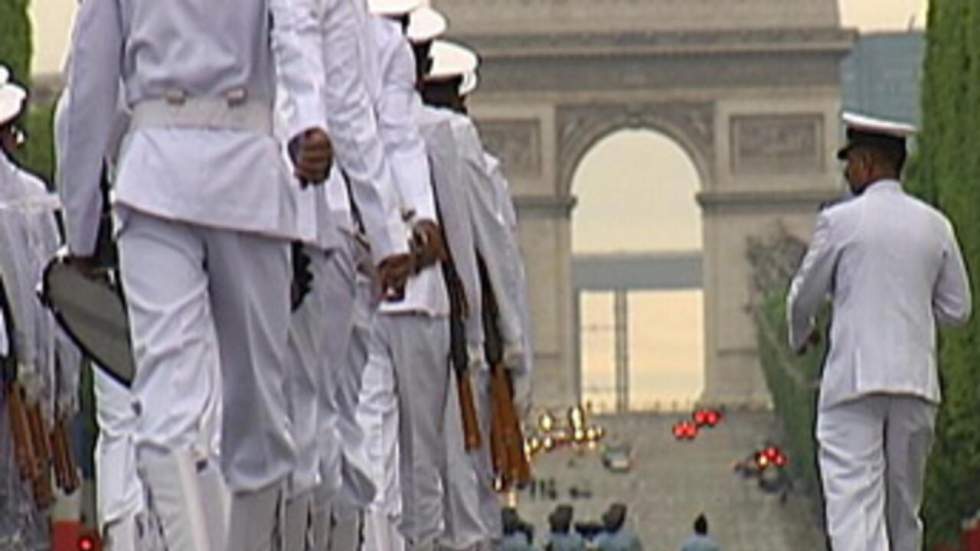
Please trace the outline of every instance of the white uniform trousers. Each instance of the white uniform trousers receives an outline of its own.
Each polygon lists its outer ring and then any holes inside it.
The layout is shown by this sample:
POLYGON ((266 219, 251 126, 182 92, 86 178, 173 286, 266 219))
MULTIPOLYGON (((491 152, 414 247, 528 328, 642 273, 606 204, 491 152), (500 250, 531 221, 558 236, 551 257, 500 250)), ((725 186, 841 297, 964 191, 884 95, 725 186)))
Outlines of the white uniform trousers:
POLYGON ((370 468, 369 473, 377 488, 377 492, 374 499, 365 510, 363 534, 365 551, 400 551, 405 548, 404 539, 398 529, 402 511, 402 497, 400 479, 399 430, 399 413, 393 364, 383 354, 383 350, 373 331, 368 334, 370 351, 363 375, 357 411, 357 421, 364 431, 366 449, 370 468))
POLYGON ((333 517, 342 493, 342 457, 341 442, 344 448, 349 444, 341 439, 338 424, 338 410, 336 397, 339 375, 346 363, 351 339, 353 307, 356 292, 349 254, 345 248, 341 247, 333 250, 326 260, 322 277, 323 301, 325 330, 322 353, 323 361, 318 372, 319 382, 318 396, 320 412, 318 421, 319 461, 321 483, 316 492, 314 503, 314 540, 317 550, 327 550, 333 537, 334 522, 333 517))
POLYGON ((441 479, 446 460, 444 422, 448 384, 449 327, 446 318, 406 313, 393 313, 377 315, 372 340, 372 361, 390 364, 394 369, 399 417, 399 457, 402 504, 401 530, 410 549, 427 548, 435 544, 443 530, 443 491, 441 479))
POLYGON ((827 527, 834 551, 920 551, 922 547, 922 523, 919 516, 926 462, 932 444, 937 406, 920 398, 912 396, 875 394, 831 406, 819 411, 816 431, 819 448, 819 460, 826 502, 827 527))
MULTIPOLYGON (((453 370, 449 371, 449 389, 445 411, 445 438, 447 458, 443 475, 445 517, 445 531, 439 542, 440 548, 455 551, 467 551, 475 549, 482 542, 489 540, 488 526, 482 515, 477 465, 480 450, 466 452, 456 378, 458 374, 453 370)), ((481 433, 481 437, 485 442, 489 440, 489 432, 481 433)), ((473 388, 474 397, 479 396, 477 389, 473 388)), ((469 372, 466 376, 471 378, 469 372)))
MULTIPOLYGON (((296 449, 289 430, 283 384, 283 373, 290 316, 288 294, 290 278, 289 243, 280 239, 162 219, 127 208, 120 208, 119 250, 122 279, 126 294, 137 373, 132 389, 137 398, 140 421, 137 455, 140 463, 196 447, 206 423, 208 377, 214 367, 215 357, 207 352, 216 337, 220 360, 223 408, 221 446, 222 471, 232 493, 230 531, 236 532, 236 510, 262 515, 274 515, 277 502, 264 496, 278 493, 296 461, 296 449), (255 503, 236 503, 241 499, 255 503)), ((273 526, 275 519, 258 519, 252 526, 273 526)))
MULTIPOLYGON (((131 390, 107 374, 99 367, 93 366, 93 389, 95 398, 96 420, 99 430, 94 456, 95 461, 98 528, 109 551, 148 551, 164 549, 164 542, 159 539, 159 527, 156 516, 147 513, 145 489, 137 471, 136 442, 139 419, 134 404, 137 400, 131 390)), ((211 478, 209 488, 217 490, 219 495, 209 495, 206 513, 211 518, 219 518, 221 527, 226 527, 229 496, 223 480, 217 470, 220 439, 221 405, 221 391, 215 346, 209 352, 215 355, 215 368, 206 390, 209 396, 199 446, 207 449, 207 455, 215 468, 207 470, 206 476, 211 478)))
POLYGON ((144 509, 143 487, 138 475, 136 460, 135 439, 138 426, 138 417, 133 407, 135 399, 130 390, 97 368, 93 368, 93 389, 95 398, 96 420, 99 430, 95 448, 96 494, 97 514, 100 533, 104 533, 106 526, 125 517, 135 515, 144 509))
POLYGON ((502 507, 500 497, 494 486, 494 476, 490 445, 490 436, 492 428, 492 408, 490 388, 490 370, 485 368, 471 374, 474 396, 477 403, 477 408, 481 433, 483 437, 481 448, 470 454, 475 466, 478 486, 481 515, 486 527, 485 535, 492 549, 502 541, 503 536, 502 515, 502 507))
POLYGON ((305 247, 305 251, 310 257, 309 269, 312 275, 311 289, 293 315, 289 333, 288 368, 285 375, 287 401, 292 433, 297 448, 297 465, 290 478, 287 512, 286 551, 308 551, 306 547, 314 544, 313 524, 319 522, 314 517, 314 490, 321 482, 321 451, 323 447, 339 448, 340 444, 336 438, 324 439, 321 430, 321 416, 328 414, 320 407, 323 393, 328 392, 329 378, 325 349, 328 331, 328 321, 336 314, 330 307, 328 290, 333 284, 333 275, 328 268, 331 254, 315 247, 305 247))

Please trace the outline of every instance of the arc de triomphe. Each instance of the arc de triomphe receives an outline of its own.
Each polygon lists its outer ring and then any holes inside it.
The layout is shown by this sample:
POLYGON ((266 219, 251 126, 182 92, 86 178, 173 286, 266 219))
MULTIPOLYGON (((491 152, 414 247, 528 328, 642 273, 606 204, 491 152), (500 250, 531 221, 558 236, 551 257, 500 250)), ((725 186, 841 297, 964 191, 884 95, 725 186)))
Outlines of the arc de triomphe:
POLYGON ((748 237, 767 233, 778 221, 800 236, 808 237, 818 203, 837 194, 841 175, 834 154, 839 138, 839 61, 850 49, 855 34, 840 27, 837 0, 435 0, 450 21, 449 37, 472 46, 481 54, 481 87, 469 103, 487 148, 501 158, 512 185, 519 214, 522 245, 528 271, 536 344, 536 404, 543 406, 568 405, 579 393, 573 320, 570 223, 575 201, 570 189, 577 166, 589 149, 604 137, 623 128, 649 128, 671 137, 689 154, 701 177, 701 190, 697 198, 702 211, 705 368, 704 400, 733 405, 768 401, 756 351, 754 326, 747 310, 749 295, 748 237))

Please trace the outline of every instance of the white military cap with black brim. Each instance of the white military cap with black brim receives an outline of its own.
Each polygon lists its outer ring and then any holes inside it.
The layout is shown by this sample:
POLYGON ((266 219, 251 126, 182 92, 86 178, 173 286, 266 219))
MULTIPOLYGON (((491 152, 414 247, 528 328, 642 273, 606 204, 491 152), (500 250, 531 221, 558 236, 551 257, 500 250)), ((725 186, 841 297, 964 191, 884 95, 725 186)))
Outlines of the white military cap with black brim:
POLYGON ((446 17, 436 10, 428 6, 421 6, 410 13, 408 26, 406 30, 406 38, 413 44, 422 44, 430 42, 434 40, 446 32, 448 25, 446 17))
POLYGON ((8 81, 0 84, 0 127, 14 120, 22 112, 27 95, 26 91, 17 84, 8 81))
POLYGON ((375 15, 383 17, 401 17, 406 16, 418 8, 422 5, 422 0, 368 0, 368 7, 370 12, 375 15))
POLYGON ((917 130, 915 126, 904 123, 876 118, 851 112, 845 112, 842 117, 846 130, 847 144, 837 152, 838 160, 846 160, 849 152, 857 148, 868 148, 893 152, 905 153, 907 149, 907 139, 915 134, 917 130))
POLYGON ((430 105, 445 107, 455 110, 465 111, 465 106, 461 101, 466 97, 463 93, 466 75, 475 73, 480 61, 475 52, 462 45, 442 40, 437 40, 431 43, 429 54, 430 66, 428 72, 424 75, 423 97, 426 103, 430 105))
POLYGON ((444 40, 435 40, 430 50, 430 56, 432 60, 432 65, 426 77, 426 81, 435 82, 459 79, 463 81, 466 74, 474 73, 479 65, 479 58, 474 51, 462 45, 444 40))

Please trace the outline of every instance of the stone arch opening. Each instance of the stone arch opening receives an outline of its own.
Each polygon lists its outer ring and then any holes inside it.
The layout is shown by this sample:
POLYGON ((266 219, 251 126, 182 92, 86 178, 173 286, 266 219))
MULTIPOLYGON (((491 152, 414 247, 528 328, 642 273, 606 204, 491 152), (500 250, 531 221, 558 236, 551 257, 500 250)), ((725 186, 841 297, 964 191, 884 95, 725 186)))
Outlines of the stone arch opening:
POLYGON ((614 130, 596 139, 579 160, 570 185, 577 205, 572 214, 572 267, 574 284, 576 373, 581 398, 599 411, 658 410, 686 407, 703 391, 705 375, 704 305, 700 266, 703 245, 701 212, 695 196, 703 186, 702 176, 686 147, 673 138, 657 130, 633 126, 614 130))

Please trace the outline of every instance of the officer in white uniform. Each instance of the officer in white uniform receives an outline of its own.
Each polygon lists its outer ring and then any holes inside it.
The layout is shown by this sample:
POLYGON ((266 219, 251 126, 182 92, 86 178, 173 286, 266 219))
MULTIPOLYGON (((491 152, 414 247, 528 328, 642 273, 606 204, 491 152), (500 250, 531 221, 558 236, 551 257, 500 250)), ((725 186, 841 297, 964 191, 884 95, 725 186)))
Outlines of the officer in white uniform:
MULTIPOLYGON (((95 449, 97 524, 104 542, 114 551, 156 550, 160 543, 154 539, 156 532, 152 527, 152 519, 147 514, 145 492, 137 472, 135 442, 138 426, 138 417, 132 406, 136 398, 130 389, 96 366, 92 371, 96 411, 96 421, 99 431, 95 449)), ((206 379, 208 412, 203 426, 210 439, 209 456, 216 464, 219 460, 220 439, 221 387, 216 344, 209 349, 214 356, 212 377, 206 379)), ((205 514, 226 529, 228 498, 223 479, 215 468, 206 473, 213 478, 213 486, 221 490, 215 499, 209 499, 205 514)), ((110 179, 114 169, 121 140, 129 125, 129 114, 121 108, 115 116, 114 126, 107 150, 105 169, 110 179)), ((64 117, 71 94, 63 90, 56 107, 54 121, 55 155, 63 155, 66 149, 67 130, 64 117)), ((200 415, 196 412, 190 416, 189 422, 196 422, 200 415)), ((62 165, 62 158, 57 158, 57 166, 62 165)))
MULTIPOLYGON (((345 550, 355 547, 362 531, 365 549, 397 549, 402 545, 400 536, 395 529, 400 512, 396 469, 385 470, 398 464, 396 454, 398 418, 394 389, 394 374, 389 363, 368 363, 368 342, 379 295, 377 275, 367 260, 373 248, 370 237, 363 232, 364 223, 359 206, 344 195, 331 202, 345 222, 340 229, 349 245, 332 258, 338 277, 331 304, 351 313, 350 319, 336 321, 328 355, 332 364, 343 368, 334 371, 333 400, 335 410, 322 418, 345 443, 341 455, 334 454, 332 462, 325 461, 325 480, 335 480, 340 489, 334 504, 330 549, 345 550), (361 488, 363 474, 368 474, 377 490, 372 501, 361 488), (364 513, 363 531, 359 526, 359 511, 364 513)), ((365 0, 352 0, 359 29, 349 35, 357 38, 356 50, 359 57, 359 68, 376 117, 380 120, 382 82, 379 68, 380 58, 374 32, 374 19, 365 0)), ((416 6, 419 0, 388 1, 373 4, 370 8, 388 14, 404 13, 416 6)), ((399 216, 393 212, 389 217, 393 224, 401 227, 400 240, 403 245, 407 231, 399 216)), ((392 199, 399 210, 402 204, 397 186, 392 186, 392 199)))
POLYGON ((133 388, 139 420, 137 462, 153 510, 170 550, 265 549, 272 547, 284 482, 297 457, 285 412, 282 374, 289 323, 289 240, 298 236, 290 187, 295 185, 271 131, 277 77, 295 104, 288 133, 296 178, 309 184, 323 181, 330 164, 329 141, 323 129, 325 112, 319 75, 323 73, 314 7, 309 0, 274 0, 227 4, 193 1, 178 3, 123 0, 116 2, 84 2, 77 13, 69 71, 69 103, 65 113, 66 147, 59 173, 70 250, 79 266, 88 266, 95 243, 101 199, 97 185, 112 128, 120 79, 133 117, 120 154, 115 194, 122 282, 126 292, 137 370, 133 388), (209 351, 216 333, 223 378, 222 471, 232 492, 228 539, 202 512, 215 487, 205 473, 215 467, 206 461, 207 378, 214 360, 209 351))
MULTIPOLYGON (((319 511, 328 510, 325 501, 336 499, 342 480, 338 476, 343 466, 335 401, 336 380, 344 368, 339 351, 346 346, 352 304, 336 303, 336 285, 341 282, 329 278, 346 275, 336 270, 347 268, 327 259, 348 245, 323 192, 316 191, 316 197, 302 202, 316 204, 317 246, 307 251, 312 259, 313 281, 309 305, 304 305, 291 333, 294 351, 304 350, 304 354, 294 354, 295 363, 307 366, 298 372, 293 389, 292 411, 301 415, 294 420, 294 432, 300 439, 300 469, 292 478, 301 482, 293 491, 311 492, 304 498, 296 497, 288 510, 288 519, 308 519, 313 503, 312 491, 322 473, 319 511), (335 316, 335 324, 324 323, 324 319, 335 316), (331 352, 325 362, 323 352, 331 352), (318 403, 324 415, 318 414, 318 403)), ((407 252, 404 225, 398 217, 398 202, 395 198, 392 176, 378 132, 378 126, 362 60, 362 25, 356 3, 351 0, 326 0, 321 2, 319 23, 322 38, 324 73, 324 101, 339 168, 330 187, 349 186, 359 206, 358 212, 376 262, 383 263, 396 255, 407 252)), ((368 479, 362 474, 359 493, 374 494, 368 479)), ((369 501, 374 495, 366 495, 361 500, 369 501)), ((290 543, 297 544, 301 540, 291 539, 290 543)))
POLYGON ((17 166, 12 154, 23 144, 23 135, 15 124, 26 106, 26 90, 9 80, 10 75, 6 67, 0 66, 0 271, 3 275, 9 318, 4 320, 4 356, 13 349, 16 353, 17 381, 25 393, 27 407, 38 407, 46 429, 52 429, 55 423, 69 419, 77 412, 78 379, 81 367, 81 353, 55 323, 53 316, 42 304, 37 293, 45 268, 61 246, 55 215, 60 206, 57 196, 49 192, 41 180, 17 166), (6 335, 8 323, 12 333, 6 335))
MULTIPOLYGON (((481 382, 485 380, 486 364, 483 359, 482 294, 467 187, 464 182, 466 169, 464 158, 458 149, 452 126, 455 114, 449 110, 426 105, 419 109, 419 120, 427 141, 450 251, 460 283, 465 290, 466 314, 463 330, 469 364, 466 371, 467 381, 473 391, 478 421, 482 417, 481 404, 486 398, 481 382)), ((454 395, 449 397, 446 415, 447 468, 443 475, 446 491, 445 532, 441 541, 442 548, 455 550, 476 549, 482 544, 490 545, 491 520, 484 516, 480 505, 481 482, 478 478, 481 458, 489 448, 490 433, 485 423, 478 423, 481 433, 481 447, 467 454, 461 424, 460 403, 454 395)), ((467 49, 454 45, 416 58, 417 78, 425 78, 425 85, 444 86, 454 89, 452 93, 456 95, 464 75, 474 72, 478 63, 477 56, 467 49)), ((427 8, 413 12, 408 35, 417 54, 421 51, 420 46, 431 42, 432 38, 414 32, 414 27, 424 27, 426 20, 434 17, 427 8)), ((451 371, 451 388, 456 389, 456 369, 451 371)))
POLYGON ((846 113, 848 144, 838 154, 847 163, 846 176, 855 198, 821 211, 810 247, 792 284, 788 300, 789 342, 794 350, 804 350, 815 338, 814 316, 830 295, 833 306, 830 349, 823 372, 816 429, 829 535, 834 551, 910 551, 922 549, 922 525, 919 517, 925 467, 933 437, 936 412, 940 399, 936 352, 936 326, 965 324, 971 314, 971 297, 967 275, 952 225, 942 213, 905 193, 899 179, 906 156, 905 138, 914 131, 913 127, 846 113))
POLYGON ((401 530, 410 549, 433 549, 443 530, 443 489, 440 480, 445 462, 444 416, 449 384, 447 359, 449 347, 449 301, 441 270, 432 254, 441 238, 425 145, 419 133, 415 113, 420 100, 415 88, 415 62, 403 32, 406 21, 378 18, 375 25, 382 79, 381 101, 378 111, 381 130, 402 202, 402 217, 412 228, 412 235, 405 237, 420 244, 416 274, 408 280, 402 297, 381 303, 374 328, 369 363, 394 368, 398 401, 400 478, 403 508, 401 530))
POLYGON ((23 138, 15 122, 25 105, 27 91, 9 80, 9 71, 0 65, 0 197, 0 211, 5 227, 5 243, 0 254, 8 280, 7 285, 15 312, 16 340, 20 357, 19 379, 31 402, 39 402, 45 420, 51 424, 56 415, 72 415, 75 407, 73 391, 77 389, 80 354, 57 327, 52 316, 37 298, 36 290, 46 265, 61 245, 54 214, 59 207, 58 197, 48 192, 42 180, 18 167, 11 157, 23 138))
MULTIPOLYGON (((484 151, 474 124, 466 115, 465 99, 476 86, 475 68, 470 72, 451 71, 452 61, 475 57, 462 46, 440 41, 430 44, 416 43, 415 50, 420 57, 429 56, 433 63, 422 91, 428 103, 445 107, 443 111, 450 118, 458 150, 465 159, 464 181, 468 195, 474 238, 479 257, 486 267, 489 280, 481 283, 489 285, 500 308, 498 327, 504 339, 505 363, 510 371, 515 390, 515 402, 519 415, 525 415, 530 408, 531 390, 531 360, 530 319, 527 307, 526 281, 516 235, 516 220, 509 191, 495 160, 484 151)), ((484 538, 497 543, 502 535, 499 497, 491 484, 494 478, 488 447, 473 455, 477 467, 477 477, 480 483, 480 500, 481 516, 487 527, 484 538)), ((486 434, 490 433, 491 412, 488 369, 476 370, 475 386, 479 395, 481 430, 486 434)), ((460 60, 455 66, 465 65, 460 60)))

